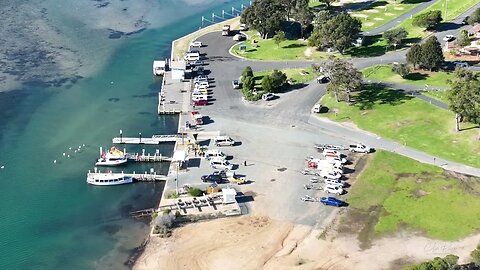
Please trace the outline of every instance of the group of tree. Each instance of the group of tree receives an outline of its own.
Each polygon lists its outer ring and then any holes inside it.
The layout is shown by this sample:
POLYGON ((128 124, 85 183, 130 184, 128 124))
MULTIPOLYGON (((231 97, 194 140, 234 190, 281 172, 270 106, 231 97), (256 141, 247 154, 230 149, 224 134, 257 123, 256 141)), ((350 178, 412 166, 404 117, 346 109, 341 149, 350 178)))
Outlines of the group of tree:
MULTIPOLYGON (((449 106, 452 111, 456 113, 455 120, 455 126, 457 132, 461 129, 459 125, 461 121, 467 121, 476 124, 480 124, 480 74, 460 68, 455 71, 455 79, 450 81, 450 88, 447 93, 447 95, 449 102, 449 106)), ((477 139, 480 139, 480 133, 479 135, 477 139)))
POLYGON ((406 55, 406 59, 409 64, 412 64, 414 69, 418 68, 416 67, 432 70, 440 67, 440 66, 444 61, 444 57, 441 45, 438 40, 435 36, 430 36, 422 45, 414 44, 409 50, 406 55))
POLYGON ((396 49, 396 46, 400 46, 402 42, 403 39, 407 37, 408 34, 405 28, 401 27, 400 28, 396 28, 389 30, 388 30, 383 33, 383 37, 387 42, 390 46, 394 46, 396 49))
POLYGON ((255 0, 241 15, 240 23, 245 23, 251 28, 257 30, 262 38, 269 38, 282 29, 282 23, 293 19, 301 25, 301 35, 303 36, 304 31, 312 22, 314 15, 308 4, 310 0, 255 0))
POLYGON ((362 90, 361 89, 363 78, 362 73, 355 68, 352 63, 344 60, 339 59, 335 59, 328 63, 323 67, 323 71, 326 72, 330 79, 330 83, 327 87, 327 91, 334 94, 337 102, 344 100, 349 104, 351 100, 351 93, 362 90))
POLYGON ((250 93, 254 88, 255 83, 253 70, 252 69, 250 66, 248 66, 243 70, 241 78, 242 88, 245 96, 245 93, 250 93))
POLYGON ((455 255, 449 254, 442 258, 440 257, 436 257, 432 260, 409 266, 404 269, 407 270, 464 270, 479 269, 480 263, 480 244, 477 248, 470 253, 471 263, 463 264, 458 264, 459 257, 455 255))
POLYGON ((457 44, 462 47, 470 45, 471 42, 470 37, 467 30, 463 29, 464 30, 461 30, 457 39, 457 44))
POLYGON ((359 19, 351 16, 347 13, 332 14, 330 11, 322 11, 316 15, 314 29, 309 39, 309 45, 320 48, 333 47, 343 54, 345 50, 352 46, 354 41, 356 40, 361 30, 362 25, 359 19))
POLYGON ((261 82, 262 88, 265 92, 274 93, 280 92, 282 88, 285 84, 287 80, 287 78, 286 74, 280 71, 275 69, 271 74, 268 74, 263 77, 261 82))
POLYGON ((413 18, 412 25, 420 27, 428 29, 426 30, 430 30, 432 29, 439 24, 442 20, 441 11, 439 10, 433 10, 414 16, 413 18))
POLYGON ((472 25, 476 23, 480 23, 480 8, 478 8, 468 17, 467 22, 468 24, 472 25))

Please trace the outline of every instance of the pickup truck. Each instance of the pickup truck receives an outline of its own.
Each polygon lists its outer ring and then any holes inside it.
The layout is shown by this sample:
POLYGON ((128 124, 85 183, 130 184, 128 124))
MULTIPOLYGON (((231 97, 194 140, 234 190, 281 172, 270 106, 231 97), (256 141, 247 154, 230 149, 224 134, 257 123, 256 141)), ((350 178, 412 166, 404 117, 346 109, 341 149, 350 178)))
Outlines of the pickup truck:
POLYGON ((369 153, 373 150, 371 148, 366 146, 362 144, 353 144, 349 145, 349 151, 352 152, 356 152, 369 153))

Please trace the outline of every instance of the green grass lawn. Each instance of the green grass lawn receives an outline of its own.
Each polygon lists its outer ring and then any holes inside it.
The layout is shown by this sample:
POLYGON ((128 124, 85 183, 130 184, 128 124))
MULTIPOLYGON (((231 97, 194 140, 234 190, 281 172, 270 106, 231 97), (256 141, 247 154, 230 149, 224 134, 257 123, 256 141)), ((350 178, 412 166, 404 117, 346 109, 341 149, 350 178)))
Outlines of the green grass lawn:
POLYGON ((372 29, 376 28, 392 20, 394 20, 399 16, 407 12, 419 4, 421 2, 411 3, 395 3, 383 1, 378 1, 373 4, 369 6, 364 9, 357 11, 351 13, 351 15, 358 18, 362 23, 362 31, 368 31, 372 29))
POLYGON ((392 65, 377 65, 362 70, 363 75, 367 79, 376 80, 399 83, 403 84, 436 86, 441 87, 448 87, 448 81, 454 78, 454 72, 436 72, 418 71, 414 71, 410 74, 404 78, 392 71, 392 65))
POLYGON ((460 127, 465 130, 458 133, 454 131, 454 112, 438 108, 423 101, 410 96, 400 91, 386 88, 375 85, 368 85, 352 98, 357 101, 355 105, 350 106, 343 102, 337 103, 332 95, 324 95, 321 103, 329 108, 330 112, 323 115, 333 120, 341 122, 347 121, 352 122, 362 129, 373 132, 383 137, 391 139, 424 152, 450 160, 480 168, 480 159, 478 155, 480 148, 480 143, 475 139, 478 134, 478 130, 474 124, 465 123, 460 127), (333 108, 337 110, 337 114, 332 113, 333 108))
POLYGON ((307 41, 297 40, 287 40, 282 42, 278 47, 271 38, 266 40, 257 37, 256 35, 250 36, 249 40, 255 38, 258 42, 257 48, 253 47, 250 41, 246 41, 238 44, 233 47, 232 52, 237 55, 250 59, 263 60, 293 60, 316 59, 326 59, 331 54, 324 52, 317 51, 316 49, 307 45, 307 41), (247 46, 246 52, 239 51, 239 46, 243 44, 247 46), (307 49, 310 53, 306 53, 307 49))
POLYGON ((447 97, 447 92, 445 91, 421 91, 422 94, 426 96, 428 96, 443 102, 447 104, 449 104, 449 101, 447 97))
POLYGON ((480 229, 480 214, 478 210, 480 206, 480 190, 478 184, 479 178, 465 178, 461 180, 443 172, 441 168, 421 163, 414 160, 390 152, 378 151, 373 157, 350 190, 347 199, 350 205, 350 211, 357 211, 367 216, 372 214, 371 209, 382 208, 371 227, 375 235, 394 232, 401 228, 420 231, 432 238, 446 240, 455 240, 470 235, 480 229))
MULTIPOLYGON (((428 8, 421 12, 422 13, 433 10, 442 10, 442 17, 445 21, 449 21, 455 18, 467 10, 478 2, 478 0, 448 0, 447 11, 447 18, 445 18, 445 1, 440 0, 436 2, 428 8)), ((407 30, 408 34, 408 38, 422 38, 426 36, 428 32, 425 32, 423 28, 416 27, 412 25, 413 19, 407 19, 397 27, 403 27, 407 30)))
MULTIPOLYGON (((315 73, 311 67, 310 67, 303 69, 299 68, 293 69, 283 69, 279 70, 281 71, 287 75, 287 79, 292 81, 293 82, 293 86, 301 84, 304 84, 310 81, 319 76, 319 74, 315 73)), ((256 72, 254 73, 256 85, 260 85, 258 86, 261 87, 261 81, 265 75, 270 74, 271 74, 273 70, 266 70, 268 71, 264 71, 256 72)))

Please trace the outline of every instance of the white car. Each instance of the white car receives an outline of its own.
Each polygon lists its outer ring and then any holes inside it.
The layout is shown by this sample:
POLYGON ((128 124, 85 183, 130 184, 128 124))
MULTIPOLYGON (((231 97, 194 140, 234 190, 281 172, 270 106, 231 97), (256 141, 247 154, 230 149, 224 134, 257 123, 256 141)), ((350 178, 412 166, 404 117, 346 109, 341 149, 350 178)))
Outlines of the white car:
POLYGON ((203 46, 202 42, 198 41, 193 41, 190 46, 193 47, 202 47, 203 46))
POLYGON ((339 195, 343 194, 344 192, 342 187, 335 185, 326 185, 324 188, 324 192, 339 195))
POLYGON ((324 170, 323 170, 318 173, 320 177, 323 177, 325 179, 332 179, 337 180, 341 178, 342 176, 342 174, 341 173, 337 171, 335 172, 324 170))
POLYGON ((244 31, 248 30, 248 28, 246 24, 240 24, 239 30, 244 31))
POLYGON ((316 103, 312 109, 312 112, 315 113, 320 113, 321 109, 322 109, 322 105, 317 103, 317 105, 316 103))
POLYGON ((233 165, 228 162, 227 160, 220 158, 212 158, 210 161, 210 166, 214 169, 227 170, 231 170, 233 169, 233 165))
POLYGON ((447 42, 451 41, 455 39, 455 36, 453 35, 446 35, 443 39, 443 41, 447 42))
POLYGON ((338 186, 342 187, 342 188, 346 186, 346 182, 341 180, 328 179, 324 179, 324 183, 327 185, 338 186))
POLYGON ((242 34, 236 34, 233 38, 234 41, 242 41, 246 39, 246 36, 242 34))
POLYGON ((217 159, 226 159, 226 155, 221 151, 217 149, 210 149, 212 150, 207 150, 205 153, 205 158, 208 160, 216 158, 217 159))
POLYGON ((274 94, 270 93, 265 93, 267 94, 263 94, 262 97, 263 100, 268 101, 274 98, 275 96, 274 94))
POLYGON ((362 144, 353 144, 349 145, 349 151, 353 153, 353 152, 357 152, 368 153, 372 151, 372 149, 371 148, 366 146, 362 144))

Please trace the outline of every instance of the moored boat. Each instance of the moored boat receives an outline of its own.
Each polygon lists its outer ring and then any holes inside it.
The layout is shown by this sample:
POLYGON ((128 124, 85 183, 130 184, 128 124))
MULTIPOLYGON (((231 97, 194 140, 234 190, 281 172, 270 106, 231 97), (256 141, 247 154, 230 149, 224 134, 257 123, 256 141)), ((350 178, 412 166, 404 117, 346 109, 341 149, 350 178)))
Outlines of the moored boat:
POLYGON ((115 147, 113 147, 107 152, 103 152, 101 147, 100 150, 100 157, 95 164, 97 166, 115 166, 124 164, 128 161, 127 156, 125 152, 120 150, 115 147))
POLYGON ((132 176, 128 176, 123 173, 116 173, 108 172, 106 173, 91 173, 87 174, 87 183, 93 185, 105 186, 116 185, 126 184, 131 183, 133 182, 133 178, 132 176))

